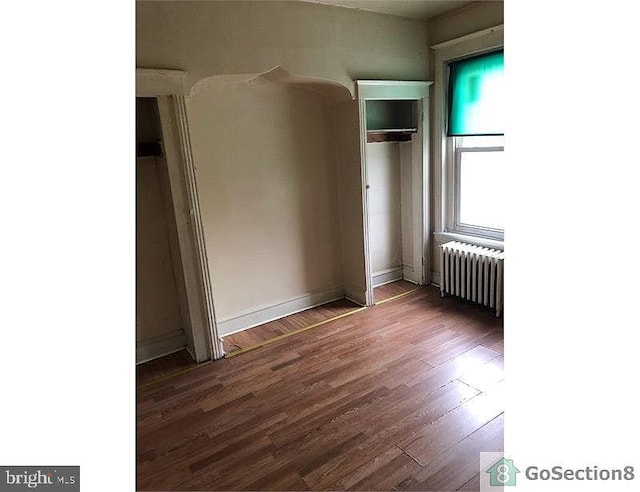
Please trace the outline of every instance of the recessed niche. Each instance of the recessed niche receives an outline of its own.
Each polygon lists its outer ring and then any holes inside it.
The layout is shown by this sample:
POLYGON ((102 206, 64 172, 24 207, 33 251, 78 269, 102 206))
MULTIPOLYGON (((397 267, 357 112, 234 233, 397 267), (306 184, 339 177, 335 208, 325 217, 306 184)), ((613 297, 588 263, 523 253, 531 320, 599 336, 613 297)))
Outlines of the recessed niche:
POLYGON ((416 101, 408 100, 366 100, 366 109, 367 131, 380 131, 398 129, 416 129, 418 126, 417 106, 416 101))

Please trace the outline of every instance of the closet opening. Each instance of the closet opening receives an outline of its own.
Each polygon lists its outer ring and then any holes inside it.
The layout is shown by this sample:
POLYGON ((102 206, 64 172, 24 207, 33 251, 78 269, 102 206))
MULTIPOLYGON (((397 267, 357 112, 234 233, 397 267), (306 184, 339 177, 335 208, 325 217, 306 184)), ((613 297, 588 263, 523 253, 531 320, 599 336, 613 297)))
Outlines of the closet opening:
POLYGON ((363 159, 365 230, 367 304, 371 305, 383 299, 376 299, 375 288, 403 280, 401 290, 411 289, 405 284, 425 285, 426 234, 428 214, 426 209, 428 202, 426 198, 428 173, 427 128, 425 114, 428 110, 428 82, 358 81, 361 118, 361 144, 363 159))
POLYGON ((413 164, 412 139, 417 139, 417 101, 372 100, 366 102, 367 118, 367 133, 366 156, 368 169, 370 209, 370 228, 372 283, 374 290, 374 303, 382 300, 376 292, 377 287, 403 279, 418 285, 421 280, 417 277, 414 261, 412 236, 413 232, 412 170, 413 164))
POLYGON ((185 330, 188 325, 186 294, 182 269, 168 168, 163 150, 162 135, 157 99, 153 97, 136 97, 136 363, 140 364, 187 348, 187 338, 185 330))

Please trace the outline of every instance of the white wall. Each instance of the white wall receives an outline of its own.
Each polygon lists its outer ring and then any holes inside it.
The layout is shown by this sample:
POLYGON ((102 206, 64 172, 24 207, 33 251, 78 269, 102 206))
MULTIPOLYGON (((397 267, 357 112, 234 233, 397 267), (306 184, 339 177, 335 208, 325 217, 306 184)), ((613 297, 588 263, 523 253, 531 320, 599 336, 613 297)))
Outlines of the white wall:
POLYGON ((330 107, 332 144, 337 170, 337 175, 340 198, 340 210, 342 261, 342 277, 345 294, 354 301, 364 305, 366 301, 366 290, 363 217, 362 198, 362 186, 358 105, 357 101, 351 101, 330 107))
POLYGON ((446 41, 502 24, 504 23, 504 1, 496 1, 486 0, 472 4, 467 7, 448 12, 430 19, 428 26, 429 28, 429 42, 431 46, 446 41))
POLYGON ((421 181, 416 170, 422 166, 420 149, 421 145, 419 134, 414 134, 411 141, 401 142, 367 143, 367 163, 370 188, 369 193, 371 256, 374 285, 391 280, 395 276, 390 271, 399 269, 398 276, 417 283, 420 282, 421 250, 416 245, 420 219, 414 213, 420 211, 421 181))
POLYGON ((369 214, 371 267, 373 277, 385 273, 394 268, 400 268, 402 264, 401 194, 400 181, 401 172, 399 146, 398 142, 366 143, 366 156, 369 190, 369 214))
POLYGON ((340 221, 336 169, 329 142, 326 108, 321 98, 313 93, 277 84, 226 83, 198 85, 187 103, 204 230, 217 318, 221 323, 302 297, 329 291, 341 291, 340 221))
MULTIPOLYGON (((416 281, 419 280, 419 272, 413 270, 422 266, 420 265, 414 265, 414 236, 415 232, 414 199, 414 190, 416 178, 413 171, 413 161, 416 157, 413 155, 415 151, 413 142, 399 142, 400 171, 401 219, 402 239, 402 254, 403 276, 408 279, 416 281)), ((420 213, 419 208, 415 212, 419 215, 420 213)), ((416 139, 415 133, 411 138, 416 139)))
POLYGON ((136 171, 136 333, 136 338, 138 342, 159 338, 178 330, 183 330, 169 241, 167 220, 162 199, 158 167, 155 156, 137 158, 136 171))
MULTIPOLYGON (((329 109, 307 93, 258 86, 240 87, 219 76, 219 81, 196 86, 187 106, 209 262, 218 321, 233 319, 296 297, 336 286, 357 301, 364 302, 364 247, 357 103, 347 101, 329 109)), ((427 26, 424 22, 370 12, 302 2, 260 1, 164 2, 136 2, 136 66, 187 70, 192 83, 211 76, 264 73, 279 64, 292 74, 338 81, 353 92, 354 79, 427 80, 429 56, 427 26)))
POLYGON ((332 79, 352 88, 354 79, 366 79, 427 80, 429 55, 426 22, 363 11, 303 2, 265 1, 203 1, 185 2, 163 1, 136 1, 136 63, 137 67, 181 69, 187 71, 193 82, 212 75, 229 74, 262 73, 280 64, 290 72, 300 75, 332 79))

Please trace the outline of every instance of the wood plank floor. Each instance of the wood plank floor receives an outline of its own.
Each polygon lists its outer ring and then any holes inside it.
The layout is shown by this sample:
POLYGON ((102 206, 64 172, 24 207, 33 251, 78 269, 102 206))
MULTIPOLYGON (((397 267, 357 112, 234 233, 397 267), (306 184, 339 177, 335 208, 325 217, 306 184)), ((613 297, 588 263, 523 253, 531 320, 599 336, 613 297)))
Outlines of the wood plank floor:
POLYGON ((136 366, 137 385, 139 386, 147 384, 152 381, 197 366, 197 364, 186 349, 140 364, 136 366))
POLYGON ((243 331, 222 338, 224 349, 227 354, 235 351, 244 349, 294 331, 356 310, 362 307, 347 299, 341 299, 313 308, 243 331))
POLYGON ((330 322, 229 359, 223 359, 138 390, 137 409, 137 490, 478 490, 479 451, 503 451, 502 358, 503 324, 493 311, 453 298, 440 298, 437 288, 426 287, 400 298, 330 322))
MULTIPOLYGON (((248 348, 290 332, 357 310, 360 306, 347 299, 342 299, 313 308, 267 323, 222 338, 224 349, 227 354, 248 348)), ((419 287, 415 284, 402 279, 394 282, 374 288, 374 296, 375 302, 381 302, 402 294, 410 292, 419 287)))
POLYGON ((383 302, 396 296, 410 292, 419 288, 419 286, 403 279, 389 283, 374 288, 374 302, 377 303, 383 302))

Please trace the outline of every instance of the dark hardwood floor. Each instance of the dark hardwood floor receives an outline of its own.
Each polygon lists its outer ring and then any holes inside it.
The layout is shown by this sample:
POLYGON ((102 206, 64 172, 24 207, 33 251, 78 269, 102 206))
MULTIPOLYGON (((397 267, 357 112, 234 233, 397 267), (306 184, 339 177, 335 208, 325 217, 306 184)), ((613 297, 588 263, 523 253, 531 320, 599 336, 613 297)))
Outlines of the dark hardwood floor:
POLYGON ((479 490, 479 452, 503 450, 502 360, 503 321, 491 310, 449 297, 441 299, 436 288, 427 286, 407 295, 327 323, 231 358, 219 360, 137 390, 137 487, 144 490, 479 490))
POLYGON ((325 304, 248 329, 222 338, 224 349, 227 354, 232 354, 236 351, 243 350, 273 339, 326 321, 355 311, 362 307, 347 299, 341 299, 325 304))
MULTIPOLYGON (((292 333, 316 324, 357 311, 361 307, 348 299, 342 299, 319 306, 267 323, 222 338, 224 348, 226 353, 232 355, 236 352, 244 350, 274 339, 286 334, 292 333)), ((400 280, 374 288, 374 298, 377 303, 384 302, 397 296, 416 290, 419 286, 405 280, 400 280)))
POLYGON ((398 296, 417 290, 420 286, 403 279, 389 283, 374 288, 374 303, 380 303, 385 302, 398 296))
POLYGON ((143 363, 136 366, 137 385, 142 386, 159 379, 164 378, 177 373, 197 366, 197 364, 188 352, 184 349, 154 360, 143 363))

